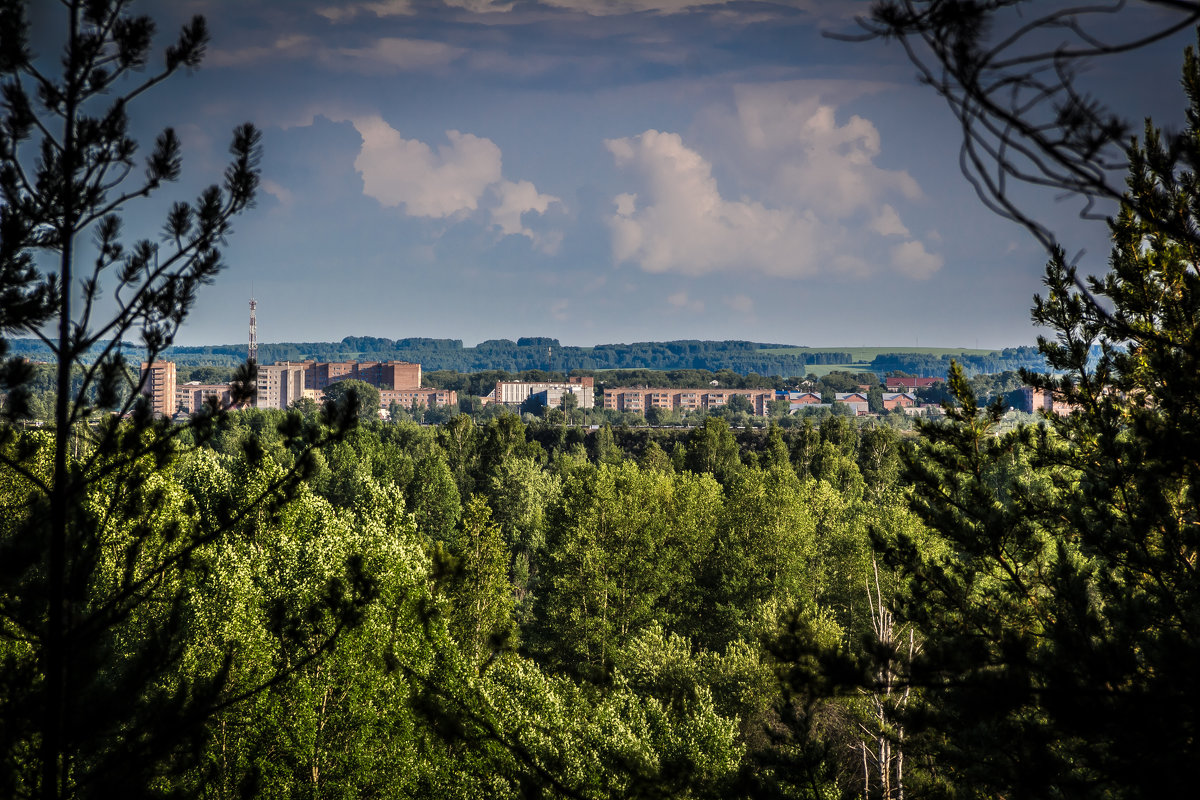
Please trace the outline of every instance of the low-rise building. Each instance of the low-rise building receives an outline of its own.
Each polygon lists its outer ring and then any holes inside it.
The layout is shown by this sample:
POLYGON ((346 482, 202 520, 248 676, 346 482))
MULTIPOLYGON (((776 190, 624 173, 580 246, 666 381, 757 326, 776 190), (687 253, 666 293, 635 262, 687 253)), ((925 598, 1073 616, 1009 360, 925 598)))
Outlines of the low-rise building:
POLYGON ((835 402, 842 403, 850 407, 855 416, 862 416, 869 413, 869 406, 867 392, 860 392, 835 393, 835 402))
POLYGON ((821 395, 815 392, 807 391, 782 391, 777 393, 777 399, 788 400, 790 405, 790 411, 794 412, 805 408, 822 404, 822 400, 821 395))
POLYGON ((915 394, 904 392, 887 392, 882 395, 883 410, 890 411, 897 408, 907 408, 916 407, 918 403, 915 394))

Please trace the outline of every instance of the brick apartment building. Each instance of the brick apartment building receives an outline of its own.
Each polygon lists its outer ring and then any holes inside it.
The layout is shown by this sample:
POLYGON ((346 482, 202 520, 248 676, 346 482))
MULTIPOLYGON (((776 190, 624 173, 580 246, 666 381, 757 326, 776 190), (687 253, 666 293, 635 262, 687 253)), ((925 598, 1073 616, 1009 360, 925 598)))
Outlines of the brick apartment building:
POLYGON ((457 406, 458 400, 456 391, 430 388, 420 388, 416 389, 381 389, 381 411, 387 411, 394 403, 407 410, 412 409, 414 405, 419 404, 427 408, 432 408, 436 406, 457 406))
POLYGON ((176 411, 177 372, 175 362, 157 361, 152 364, 145 362, 141 363, 140 376, 143 382, 142 393, 149 397, 152 414, 156 416, 173 416, 176 411))
POLYGON ((395 390, 414 389, 421 389, 421 364, 395 361, 381 362, 327 362, 301 361, 296 363, 304 368, 304 387, 321 392, 331 384, 341 380, 352 379, 360 380, 378 388, 387 388, 395 390))
POLYGON ((674 411, 712 410, 725 406, 733 396, 745 396, 750 400, 754 415, 765 416, 768 411, 768 404, 777 398, 774 390, 749 389, 684 389, 641 387, 620 387, 603 390, 603 408, 620 411, 643 414, 652 407, 674 411))
MULTIPOLYGON (((381 389, 381 406, 385 409, 395 402, 409 409, 417 402, 429 407, 437 405, 458 405, 456 392, 421 387, 421 364, 405 362, 325 362, 303 361, 258 365, 255 407, 286 409, 304 396, 319 400, 322 393, 331 384, 346 379, 357 379, 381 389)), ((224 406, 232 401, 228 385, 189 383, 177 386, 175 362, 159 361, 152 365, 142 363, 142 375, 148 375, 143 392, 150 397, 153 413, 162 416, 173 416, 178 409, 192 414, 201 407, 207 397, 217 396, 224 406)))
POLYGON ((1022 410, 1031 413, 1035 413, 1039 411, 1046 411, 1061 416, 1069 415, 1074 408, 1073 405, 1053 396, 1051 391, 1026 386, 1021 388, 1022 396, 1022 410))

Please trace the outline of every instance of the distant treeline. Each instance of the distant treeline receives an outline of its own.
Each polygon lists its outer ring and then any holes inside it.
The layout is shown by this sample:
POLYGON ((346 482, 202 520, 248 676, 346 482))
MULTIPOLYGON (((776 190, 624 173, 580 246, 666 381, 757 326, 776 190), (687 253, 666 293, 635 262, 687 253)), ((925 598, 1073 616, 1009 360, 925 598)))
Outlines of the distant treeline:
POLYGON ((709 386, 713 380, 726 388, 751 389, 783 389, 787 383, 781 375, 767 377, 754 373, 743 375, 731 370, 714 371, 686 369, 661 371, 647 370, 618 370, 599 372, 588 370, 575 370, 568 374, 560 371, 531 370, 512 372, 501 370, 487 370, 471 373, 464 373, 451 370, 423 370, 422 382, 425 386, 455 391, 462 395, 484 396, 493 390, 497 381, 564 382, 568 377, 593 376, 598 387, 637 386, 653 386, 669 388, 700 388, 709 386))
POLYGON ((1024 368, 1033 371, 1048 372, 1048 366, 1036 347, 1022 346, 982 355, 961 354, 949 355, 938 355, 915 353, 887 353, 876 356, 870 364, 870 370, 880 375, 893 371, 899 371, 920 376, 946 378, 952 360, 960 364, 967 374, 992 374, 1024 368))
MULTIPOLYGON (((514 341, 506 339, 487 340, 474 347, 465 347, 459 339, 347 337, 340 342, 262 343, 258 348, 260 362, 315 360, 400 360, 421 363, 424 370, 451 370, 464 373, 497 370, 512 372, 540 370, 566 373, 575 370, 645 369, 662 370, 729 370, 742 376, 752 373, 790 377, 804 376, 805 356, 774 353, 770 350, 788 345, 735 341, 706 341, 692 340, 598 345, 591 348, 560 345, 557 339, 544 337, 524 337, 514 341)), ((217 346, 171 348, 163 357, 181 364, 234 364, 245 358, 246 345, 221 345, 217 346)))
MULTIPOLYGON (((548 337, 486 340, 473 347, 465 347, 461 339, 346 337, 339 342, 299 342, 261 343, 258 347, 260 364, 281 361, 401 360, 420 363, 426 372, 447 370, 461 373, 541 371, 559 373, 629 370, 731 372, 740 375, 804 377, 806 365, 853 364, 856 358, 849 352, 828 351, 780 353, 790 345, 733 340, 721 341, 685 340, 623 344, 602 344, 592 347, 562 346, 557 339, 548 337)), ((1035 347, 1022 346, 982 355, 937 355, 899 352, 879 354, 866 368, 881 376, 891 371, 945 378, 952 358, 958 361, 969 374, 989 374, 1024 368, 1046 372, 1047 366, 1035 347)), ((162 356, 184 367, 209 366, 234 366, 246 359, 246 344, 170 347, 162 356)), ((43 342, 33 338, 9 340, 13 354, 36 360, 51 361, 52 355, 43 342)), ((134 364, 142 357, 140 347, 127 343, 121 347, 134 364)), ((605 375, 606 380, 628 384, 637 380, 605 375)))

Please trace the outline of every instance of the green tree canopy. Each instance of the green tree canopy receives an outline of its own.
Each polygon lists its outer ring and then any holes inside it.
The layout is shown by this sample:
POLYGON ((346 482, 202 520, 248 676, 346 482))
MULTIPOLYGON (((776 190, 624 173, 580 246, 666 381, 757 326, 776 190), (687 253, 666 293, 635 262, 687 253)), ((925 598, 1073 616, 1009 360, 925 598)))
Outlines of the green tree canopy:
POLYGON ((381 397, 379 389, 363 381, 355 379, 347 379, 330 384, 324 391, 324 396, 327 402, 346 406, 349 412, 356 415, 362 422, 373 422, 379 420, 381 397))
POLYGON ((1082 282, 1058 250, 1046 269, 1046 294, 1035 299, 1034 320, 1054 332, 1038 344, 1058 376, 1025 374, 1025 379, 1069 405, 1069 415, 1050 415, 1038 426, 996 436, 1003 405, 980 408, 960 368, 951 369, 949 385, 958 402, 946 424, 923 424, 921 447, 906 458, 916 510, 938 536, 941 547, 919 546, 909 534, 886 539, 885 556, 906 578, 896 612, 925 639, 907 674, 922 690, 920 704, 905 716, 936 754, 941 779, 955 791, 981 796, 1158 797, 1189 793, 1194 788, 1188 767, 1200 760, 1200 685, 1193 678, 1200 666, 1200 514, 1196 502, 1200 477, 1200 348, 1200 279, 1195 244, 1173 232, 1197 230, 1200 184, 1193 170, 1200 157, 1200 62, 1189 47, 1182 80, 1190 101, 1184 163, 1178 165, 1154 127, 1131 152, 1128 199, 1111 225, 1113 245, 1108 273, 1082 282))

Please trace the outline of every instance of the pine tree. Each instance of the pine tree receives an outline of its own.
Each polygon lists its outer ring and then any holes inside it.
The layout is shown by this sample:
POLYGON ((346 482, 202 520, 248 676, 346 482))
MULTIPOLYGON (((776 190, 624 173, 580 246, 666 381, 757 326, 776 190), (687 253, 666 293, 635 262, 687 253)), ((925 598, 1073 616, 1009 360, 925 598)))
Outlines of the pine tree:
MULTIPOLYGON (((1069 415, 1048 414, 1042 424, 997 437, 1001 407, 980 409, 960 369, 952 369, 949 385, 958 401, 946 424, 924 424, 922 445, 907 458, 916 509, 948 548, 941 553, 922 552, 905 537, 886 542, 886 556, 908 581, 896 611, 925 637, 921 652, 904 668, 922 692, 905 717, 935 760, 943 788, 968 796, 1156 797, 1191 794, 1200 749, 1200 516, 1200 254, 1192 238, 1173 235, 1200 225, 1200 61, 1189 47, 1182 80, 1190 102, 1187 133, 1170 149, 1152 125, 1132 147, 1127 201, 1111 224, 1113 246, 1108 273, 1081 283, 1059 250, 1046 268, 1046 296, 1035 298, 1034 320, 1055 333, 1038 344, 1057 375, 1024 375, 1027 380, 1069 406, 1069 415)), ((897 652, 876 648, 885 660, 902 660, 897 652)))
MULTIPOLYGON (((249 123, 235 129, 223 183, 168 208, 159 246, 146 237, 126 244, 119 211, 181 176, 181 142, 170 127, 160 133, 139 171, 137 144, 129 136, 129 111, 135 100, 174 74, 199 66, 209 37, 200 16, 185 25, 157 68, 151 68, 153 20, 129 14, 129 0, 67 0, 59 11, 66 33, 57 75, 31 51, 23 1, 0 0, 0 336, 38 336, 53 350, 57 382, 51 434, 23 433, 16 424, 25 416, 31 367, 16 357, 0 363, 0 390, 7 394, 0 425, 0 474, 6 504, 0 529, 0 797, 136 796, 150 792, 157 777, 182 767, 215 708, 237 701, 225 692, 228 661, 192 684, 171 671, 182 650, 179 598, 205 547, 234 533, 251 532, 258 514, 270 514, 305 470, 316 433, 291 416, 283 432, 296 457, 294 470, 284 472, 244 505, 169 519, 158 513, 163 483, 155 477, 171 466, 185 438, 202 442, 221 426, 224 416, 214 403, 182 427, 154 418, 142 393, 146 382, 124 361, 122 343, 136 337, 151 363, 170 345, 198 293, 224 266, 220 248, 235 217, 251 205, 259 180, 260 133, 249 123)), ((370 593, 370 582, 353 570, 313 606, 272 617, 283 660, 292 666, 307 657, 290 646, 302 632, 323 631, 328 646, 370 593)), ((243 398, 253 391, 251 364, 237 376, 243 398)), ((251 462, 263 455, 252 439, 246 452, 251 462)), ((0 337, 0 360, 9 348, 0 337)))

